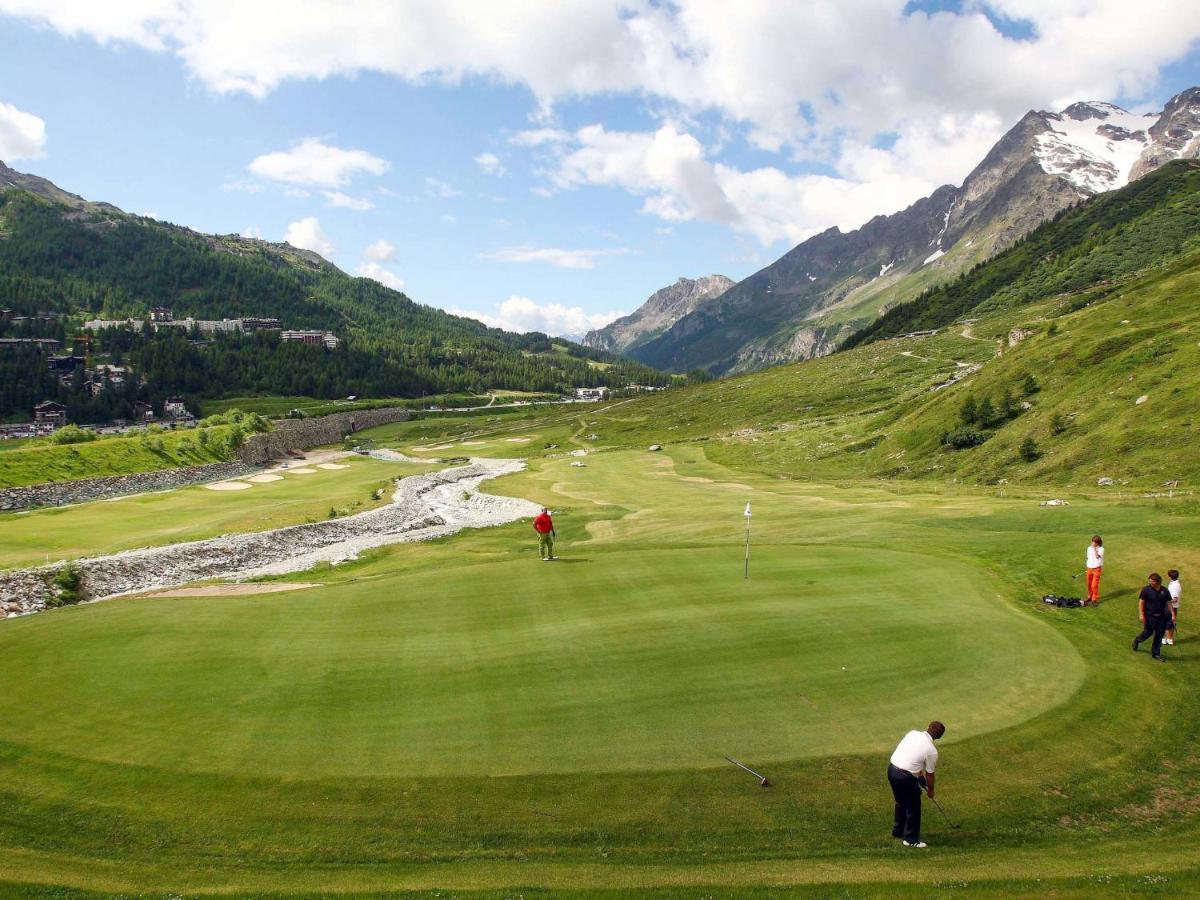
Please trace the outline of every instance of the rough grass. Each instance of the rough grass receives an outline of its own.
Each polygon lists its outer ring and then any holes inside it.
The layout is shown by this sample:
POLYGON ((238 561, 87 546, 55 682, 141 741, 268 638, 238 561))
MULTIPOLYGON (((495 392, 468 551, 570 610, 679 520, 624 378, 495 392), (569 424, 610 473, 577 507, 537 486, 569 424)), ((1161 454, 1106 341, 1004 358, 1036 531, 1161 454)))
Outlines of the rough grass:
POLYGON ((372 894, 398 890, 580 896, 661 891, 663 896, 764 896, 795 887, 800 895, 905 896, 950 890, 1094 896, 1136 889, 1185 891, 1196 884, 1196 808, 1182 799, 1200 790, 1195 683, 1188 632, 1169 667, 1129 653, 1133 591, 1148 565, 1200 565, 1200 514, 1189 501, 1101 500, 1048 511, 1030 500, 933 485, 810 485, 713 466, 696 447, 664 456, 640 452, 591 454, 584 469, 548 459, 494 488, 550 503, 557 513, 562 563, 540 564, 526 524, 389 550, 311 577, 326 586, 289 596, 116 602, 63 610, 0 624, 0 654, 36 690, 0 694, 0 866, 13 884, 45 883, 109 891, 372 894), (887 837, 890 802, 882 770, 897 732, 937 716, 949 722, 940 781, 942 803, 964 828, 948 832, 930 808, 924 830, 935 849, 913 856, 887 837), (1099 610, 1044 609, 1039 592, 1066 588, 1087 535, 1097 529, 1114 551, 1099 610), (742 505, 755 505, 752 579, 741 581, 742 505), (766 791, 718 758, 724 752, 764 766, 777 786, 766 791), (1144 848, 1170 845, 1172 871, 1144 848))
POLYGON ((161 469, 225 461, 229 458, 223 451, 229 426, 214 426, 206 429, 211 439, 207 446, 200 446, 194 429, 165 432, 154 437, 161 441, 161 449, 156 449, 141 436, 127 436, 104 438, 85 443, 66 445, 31 444, 0 454, 0 489, 57 481, 69 481, 108 476, 133 474, 161 469))

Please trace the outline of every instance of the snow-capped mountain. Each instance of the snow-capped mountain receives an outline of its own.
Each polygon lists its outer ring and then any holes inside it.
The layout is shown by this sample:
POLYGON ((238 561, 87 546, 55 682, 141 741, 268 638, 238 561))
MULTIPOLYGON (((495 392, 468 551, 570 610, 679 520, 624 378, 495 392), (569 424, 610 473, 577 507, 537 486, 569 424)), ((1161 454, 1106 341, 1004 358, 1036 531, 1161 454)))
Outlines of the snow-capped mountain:
POLYGON ((996 254, 1057 212, 1095 194, 1117 189, 1173 159, 1200 157, 1200 88, 1192 88, 1173 98, 1160 113, 1137 115, 1105 102, 1078 102, 1058 112, 1030 111, 1005 134, 958 188, 947 184, 905 210, 873 219, 850 233, 834 228, 806 240, 775 262, 679 318, 661 333, 630 348, 629 354, 654 366, 677 371, 705 368, 718 373, 746 370, 830 352, 842 338, 888 309, 996 254))
POLYGON ((1128 183, 1134 166, 1153 143, 1148 131, 1158 120, 1159 116, 1132 114, 1112 104, 1096 102, 1079 102, 1058 113, 1039 113, 1048 129, 1036 137, 1035 158, 1047 174, 1060 175, 1089 195, 1119 188, 1128 183))

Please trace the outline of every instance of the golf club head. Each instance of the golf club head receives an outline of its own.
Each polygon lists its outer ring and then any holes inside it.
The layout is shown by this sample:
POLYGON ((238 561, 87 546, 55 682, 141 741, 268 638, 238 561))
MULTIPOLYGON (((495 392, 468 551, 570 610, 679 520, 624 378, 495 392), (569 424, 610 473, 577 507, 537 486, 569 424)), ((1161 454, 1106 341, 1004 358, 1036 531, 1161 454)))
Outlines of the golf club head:
POLYGON ((759 785, 764 788, 772 786, 768 778, 764 776, 760 780, 759 785))

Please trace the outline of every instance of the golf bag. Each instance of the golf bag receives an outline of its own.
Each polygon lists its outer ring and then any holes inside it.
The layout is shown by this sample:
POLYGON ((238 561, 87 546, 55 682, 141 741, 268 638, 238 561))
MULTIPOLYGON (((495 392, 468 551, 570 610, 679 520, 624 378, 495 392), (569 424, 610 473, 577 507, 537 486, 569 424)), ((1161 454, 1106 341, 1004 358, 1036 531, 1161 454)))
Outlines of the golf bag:
POLYGON ((1083 606, 1083 602, 1080 598, 1074 597, 1062 597, 1052 594, 1043 595, 1043 602, 1061 608, 1078 608, 1083 606))

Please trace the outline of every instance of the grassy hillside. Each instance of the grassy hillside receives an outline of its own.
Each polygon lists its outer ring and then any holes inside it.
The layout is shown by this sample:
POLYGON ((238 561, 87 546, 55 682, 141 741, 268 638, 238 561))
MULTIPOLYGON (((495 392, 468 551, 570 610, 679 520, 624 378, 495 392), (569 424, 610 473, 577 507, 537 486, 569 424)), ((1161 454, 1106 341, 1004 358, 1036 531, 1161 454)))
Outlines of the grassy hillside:
POLYGON ((38 440, 0 455, 0 489, 56 481, 67 481, 128 474, 225 461, 232 458, 232 449, 227 445, 230 426, 220 425, 203 429, 208 433, 202 445, 195 431, 166 432, 155 436, 122 436, 98 439, 87 443, 55 445, 38 440))
POLYGON ((1107 196, 1046 226, 1026 242, 978 269, 954 288, 954 297, 972 297, 971 318, 928 337, 878 340, 823 358, 632 400, 484 422, 422 424, 425 443, 491 434, 496 452, 504 452, 508 436, 535 435, 520 454, 548 443, 594 449, 702 442, 713 460, 792 478, 956 478, 991 483, 1003 480, 1095 487, 1099 478, 1114 478, 1113 488, 1159 489, 1165 482, 1200 478, 1200 458, 1191 448, 1194 400, 1200 388, 1200 251, 1187 252, 1200 230, 1188 224, 1200 211, 1200 163, 1175 163, 1135 184, 1126 209, 1107 196), (963 406, 986 404, 996 412, 985 425, 963 421, 963 406), (1058 247, 1041 265, 1025 264, 1034 248, 1058 247))
POLYGON ((897 306, 845 342, 845 348, 918 330, 943 327, 977 309, 1008 309, 1064 293, 1105 286, 1200 248, 1200 161, 1190 160, 1171 163, 1120 190, 1100 196, 1045 223, 1016 245, 952 283, 930 290, 914 301, 897 306))

